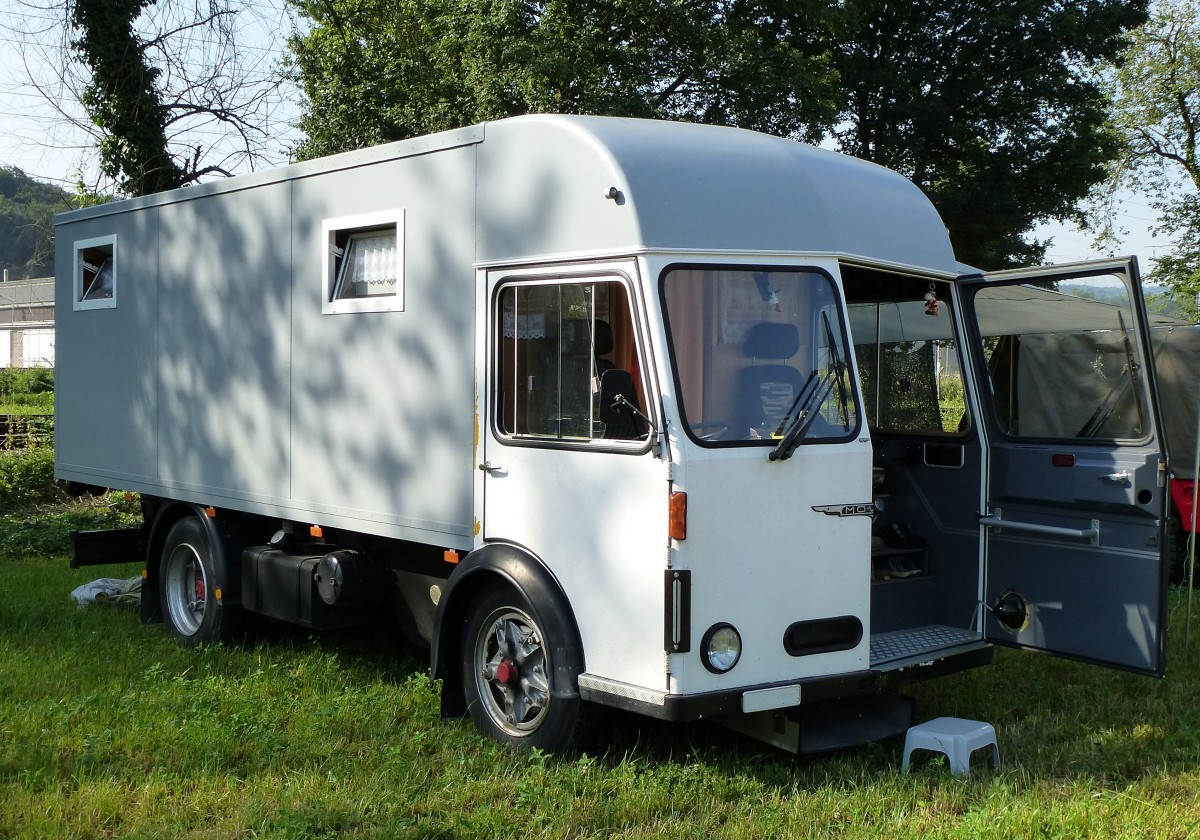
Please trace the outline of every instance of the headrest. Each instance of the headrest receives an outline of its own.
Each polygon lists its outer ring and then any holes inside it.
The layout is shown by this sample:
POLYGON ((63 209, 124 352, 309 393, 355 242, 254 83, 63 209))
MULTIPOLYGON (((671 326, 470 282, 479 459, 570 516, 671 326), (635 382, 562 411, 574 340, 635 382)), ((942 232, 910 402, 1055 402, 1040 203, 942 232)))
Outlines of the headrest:
POLYGON ((567 318, 562 320, 559 337, 562 344, 563 352, 581 355, 585 355, 591 350, 595 356, 602 356, 613 351, 614 341, 610 325, 605 321, 597 319, 593 322, 585 318, 567 318), (591 326, 594 322, 594 332, 591 326))
POLYGON ((764 359, 788 359, 795 355, 800 347, 800 339, 797 327, 791 323, 760 322, 752 326, 748 332, 743 347, 743 355, 750 357, 764 359))
POLYGON ((607 321, 597 319, 594 323, 594 354, 597 356, 602 356, 611 352, 614 347, 614 340, 611 327, 607 321))

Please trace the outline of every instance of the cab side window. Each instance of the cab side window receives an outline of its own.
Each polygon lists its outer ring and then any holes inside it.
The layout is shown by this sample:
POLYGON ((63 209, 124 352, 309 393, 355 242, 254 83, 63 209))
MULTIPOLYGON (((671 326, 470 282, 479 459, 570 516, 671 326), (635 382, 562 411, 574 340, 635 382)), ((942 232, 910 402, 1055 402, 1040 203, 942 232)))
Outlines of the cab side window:
POLYGON ((638 440, 647 437, 642 387, 628 294, 623 284, 613 279, 581 282, 517 283, 504 286, 499 292, 495 355, 497 385, 495 413, 499 432, 506 437, 575 443, 602 440, 638 440))
POLYGON ((1123 278, 1104 275, 1061 281, 1055 289, 1015 283, 998 283, 980 288, 974 293, 973 306, 979 326, 992 414, 1000 433, 1015 439, 1074 441, 1144 440, 1151 434, 1141 351, 1133 328, 1136 321, 1133 300, 1123 278))

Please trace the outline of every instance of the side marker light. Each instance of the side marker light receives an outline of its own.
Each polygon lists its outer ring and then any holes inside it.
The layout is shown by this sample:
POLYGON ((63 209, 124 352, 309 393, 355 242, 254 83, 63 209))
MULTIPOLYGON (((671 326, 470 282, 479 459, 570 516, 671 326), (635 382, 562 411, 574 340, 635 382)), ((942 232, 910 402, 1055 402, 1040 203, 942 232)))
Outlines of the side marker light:
POLYGON ((687 531, 687 493, 680 491, 670 493, 669 501, 668 533, 671 538, 677 540, 685 540, 687 531))

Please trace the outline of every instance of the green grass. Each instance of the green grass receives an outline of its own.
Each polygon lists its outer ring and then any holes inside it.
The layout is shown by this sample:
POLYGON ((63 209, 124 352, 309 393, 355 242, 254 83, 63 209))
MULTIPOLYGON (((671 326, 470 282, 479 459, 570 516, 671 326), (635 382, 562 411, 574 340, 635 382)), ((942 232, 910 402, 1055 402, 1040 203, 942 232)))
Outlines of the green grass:
MULTIPOLYGON (((841 754, 798 760, 705 723, 672 726, 616 713, 609 718, 604 751, 566 758, 511 753, 478 736, 467 722, 439 720, 436 686, 426 677, 425 658, 389 631, 369 630, 319 635, 273 627, 261 630, 243 647, 184 649, 169 641, 161 627, 139 625, 136 609, 112 606, 75 607, 67 593, 95 577, 133 576, 137 567, 68 570, 64 557, 12 556, 0 560, 0 837, 293 838, 334 837, 490 838, 729 837, 1186 837, 1200 834, 1200 631, 1186 659, 1181 631, 1170 638, 1170 677, 1161 681, 1000 649, 996 665, 916 687, 919 720, 950 714, 991 721, 997 728, 1004 766, 997 772, 978 757, 968 778, 952 778, 941 759, 920 761, 911 775, 902 775, 897 745, 877 745, 841 754)), ((1171 619, 1180 631, 1184 616, 1181 595, 1173 592, 1171 619)), ((96 505, 95 515, 122 516, 119 502, 96 505)), ((44 512, 44 527, 61 528, 44 512)))

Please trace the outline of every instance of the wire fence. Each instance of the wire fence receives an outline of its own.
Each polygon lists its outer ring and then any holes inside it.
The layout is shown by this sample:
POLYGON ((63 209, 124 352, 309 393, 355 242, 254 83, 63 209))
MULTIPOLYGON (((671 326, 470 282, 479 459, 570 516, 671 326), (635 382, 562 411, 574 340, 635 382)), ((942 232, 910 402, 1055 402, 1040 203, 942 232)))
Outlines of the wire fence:
POLYGON ((0 415, 0 451, 12 451, 28 449, 40 446, 49 446, 53 444, 54 415, 0 415))

